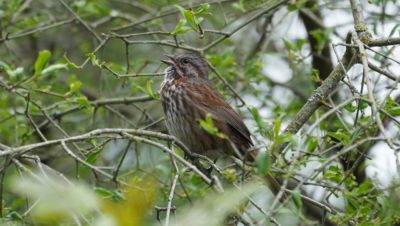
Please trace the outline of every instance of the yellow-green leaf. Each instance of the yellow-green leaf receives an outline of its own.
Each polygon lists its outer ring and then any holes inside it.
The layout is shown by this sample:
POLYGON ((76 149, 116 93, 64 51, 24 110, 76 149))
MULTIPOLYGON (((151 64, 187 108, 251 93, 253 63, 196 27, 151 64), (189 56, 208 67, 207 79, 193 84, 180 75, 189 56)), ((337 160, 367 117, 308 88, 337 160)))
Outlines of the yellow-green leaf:
POLYGON ((218 128, 215 127, 213 121, 212 117, 210 113, 207 113, 205 119, 200 119, 198 120, 200 125, 204 130, 210 134, 218 137, 223 139, 226 138, 224 134, 220 132, 219 132, 218 128))
POLYGON ((41 51, 40 51, 38 56, 35 62, 34 68, 35 70, 35 76, 37 76, 41 74, 44 67, 46 65, 50 58, 51 54, 51 52, 47 50, 43 50, 41 51))

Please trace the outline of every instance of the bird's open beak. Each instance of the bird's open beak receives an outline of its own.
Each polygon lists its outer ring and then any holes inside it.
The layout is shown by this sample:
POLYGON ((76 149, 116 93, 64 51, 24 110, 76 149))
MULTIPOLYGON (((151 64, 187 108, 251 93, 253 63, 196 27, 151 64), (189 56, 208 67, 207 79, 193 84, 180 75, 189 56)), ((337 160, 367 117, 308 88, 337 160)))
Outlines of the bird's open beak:
POLYGON ((169 59, 167 60, 161 60, 162 62, 168 65, 174 66, 175 64, 176 66, 176 60, 174 56, 165 54, 165 56, 169 59))

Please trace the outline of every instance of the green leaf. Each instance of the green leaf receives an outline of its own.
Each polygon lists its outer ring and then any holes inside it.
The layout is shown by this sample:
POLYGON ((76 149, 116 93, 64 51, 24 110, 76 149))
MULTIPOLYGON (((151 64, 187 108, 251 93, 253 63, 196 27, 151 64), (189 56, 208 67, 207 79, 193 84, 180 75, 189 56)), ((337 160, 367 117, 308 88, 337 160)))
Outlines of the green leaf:
POLYGON ((286 48, 289 52, 292 51, 301 51, 302 48, 307 41, 305 40, 307 39, 296 39, 293 44, 290 40, 284 39, 283 38, 284 44, 286 48))
POLYGON ((333 32, 333 29, 331 28, 327 28, 329 29, 322 29, 324 30, 319 29, 311 31, 311 36, 315 38, 317 42, 316 49, 319 54, 325 46, 329 40, 330 37, 333 32))
POLYGON ((343 171, 336 166, 333 166, 333 168, 331 167, 330 166, 329 171, 325 172, 323 176, 325 178, 337 183, 341 182, 341 181, 343 177, 342 172, 343 171))
POLYGON ((178 5, 174 5, 181 13, 183 15, 185 10, 182 6, 178 5))
POLYGON ((178 35, 187 33, 191 31, 191 28, 187 26, 185 26, 186 24, 186 20, 182 19, 180 19, 174 30, 174 31, 171 32, 172 35, 178 35))
POLYGON ((299 51, 301 50, 303 46, 306 42, 306 39, 297 39, 295 42, 296 49, 299 51))
POLYGON ((93 66, 96 66, 101 67, 101 64, 99 60, 98 60, 96 55, 92 53, 88 53, 87 55, 90 59, 93 66))
POLYGON ((34 66, 35 72, 35 76, 39 76, 41 74, 44 67, 46 65, 50 58, 51 54, 51 52, 47 50, 43 50, 41 51, 40 51, 38 56, 35 62, 34 66))
POLYGON ((91 152, 86 159, 86 162, 90 164, 94 164, 97 159, 98 154, 101 152, 98 151, 94 151, 96 152, 91 152))
POLYGON ((186 20, 192 28, 194 30, 199 33, 198 22, 194 14, 193 15, 193 11, 189 10, 185 10, 183 16, 184 14, 184 16, 186 20))
POLYGON ((369 105, 368 103, 364 101, 360 101, 359 103, 359 107, 362 111, 362 109, 366 109, 369 105))
POLYGON ((263 120, 256 107, 252 107, 251 109, 250 107, 250 111, 253 117, 256 122, 257 125, 260 133, 265 135, 266 134, 267 134, 268 127, 266 123, 263 120))
POLYGON ((300 210, 302 209, 302 204, 301 195, 299 191, 297 190, 293 190, 291 194, 293 196, 291 196, 294 203, 297 209, 300 210))
POLYGON ((179 20, 179 21, 174 30, 174 31, 170 33, 174 35, 183 34, 188 32, 191 30, 198 32, 200 32, 200 23, 205 19, 201 17, 200 16, 205 14, 209 8, 210 6, 209 4, 205 3, 201 4, 198 8, 193 11, 194 10, 188 10, 178 5, 174 5, 181 13, 184 18, 184 19, 179 20), (187 24, 191 25, 189 26, 191 27, 184 26, 187 24))
POLYGON ((194 14, 197 16, 205 14, 208 9, 210 8, 210 4, 206 3, 201 4, 196 10, 195 8, 194 14))
POLYGON ((112 191, 102 187, 95 187, 94 189, 97 195, 98 195, 103 198, 110 198, 115 201, 119 201, 124 200, 123 194, 117 191, 112 191))
POLYGON ((276 147, 278 145, 282 144, 286 142, 292 142, 293 145, 295 141, 293 138, 295 137, 291 134, 287 133, 285 133, 275 136, 274 140, 274 144, 272 144, 276 147))
POLYGON ((159 99, 158 93, 153 91, 152 87, 153 81, 154 80, 148 80, 146 83, 146 93, 151 97, 154 99, 159 99))
POLYGON ((338 175, 338 174, 332 172, 328 172, 324 174, 324 178, 328 179, 334 182, 338 183, 342 180, 341 179, 338 175))
POLYGON ((67 66, 72 66, 72 67, 77 69, 80 68, 82 68, 70 60, 69 59, 65 53, 63 57, 66 62, 67 62, 67 66))
POLYGON ((8 73, 11 69, 11 67, 6 63, 2 61, 0 61, 0 71, 6 71, 7 75, 8 73))
POLYGON ((12 211, 6 216, 9 218, 14 221, 21 221, 21 223, 24 219, 18 212, 12 211))
POLYGON ((390 114, 393 116, 399 116, 400 114, 400 105, 390 97, 388 97, 385 102, 384 106, 384 110, 385 110, 390 114))
POLYGON ((57 64, 53 64, 49 66, 42 70, 42 75, 50 74, 51 73, 58 70, 64 69, 68 69, 68 64, 63 64, 59 63, 57 64))
POLYGON ((340 168, 336 165, 331 165, 330 167, 329 165, 329 169, 328 167, 329 171, 336 172, 340 172, 341 168, 340 168))
POLYGON ((73 81, 75 82, 70 83, 70 88, 69 92, 71 93, 75 93, 75 92, 79 91, 80 88, 82 84, 80 81, 73 81))
POLYGON ((388 113, 392 115, 393 116, 400 116, 400 106, 396 106, 391 108, 388 110, 388 113))
POLYGON ((328 132, 327 135, 336 139, 339 141, 340 141, 344 144, 348 144, 350 141, 351 140, 348 134, 345 134, 345 133, 341 131, 343 130, 337 130, 339 131, 332 132, 328 132))
POLYGON ((239 0, 241 1, 232 4, 232 7, 237 10, 243 13, 246 12, 246 11, 243 0, 239 0))
POLYGON ((289 12, 292 12, 298 9, 297 5, 292 3, 288 4, 287 8, 289 12))
POLYGON ((266 152, 260 152, 257 156, 256 160, 257 172, 261 175, 267 175, 270 169, 271 165, 271 160, 269 154, 266 152))
POLYGON ((89 101, 86 96, 79 96, 81 97, 77 97, 73 100, 76 102, 80 105, 79 108, 81 109, 86 108, 91 106, 89 102, 89 101))
POLYGON ((198 119, 200 125, 204 130, 210 134, 218 137, 224 139, 226 138, 224 134, 220 132, 219 132, 218 128, 215 127, 213 122, 212 115, 209 113, 207 113, 205 119, 198 119))
POLYGON ((238 180, 238 175, 237 171, 233 168, 228 168, 223 171, 224 180, 225 179, 229 181, 229 182, 233 183, 238 180))
POLYGON ((292 44, 286 39, 283 39, 284 43, 285 46, 287 50, 292 51, 290 50, 294 50, 294 48, 292 44))
POLYGON ((18 67, 13 70, 9 70, 8 73, 11 81, 16 82, 20 81, 24 78, 23 77, 24 68, 20 67, 18 67))
POLYGON ((389 96, 388 96, 385 101, 385 107, 388 106, 395 106, 400 105, 398 103, 389 96))
POLYGON ((95 187, 94 189, 97 195, 101 195, 99 196, 106 198, 112 197, 113 193, 113 192, 105 188, 99 187, 95 187))
POLYGON ((197 27, 196 20, 194 16, 193 11, 189 10, 184 10, 183 13, 183 15, 188 23, 189 23, 190 26, 196 30, 194 31, 199 31, 195 29, 199 29, 197 27))
POLYGON ((374 189, 374 185, 372 184, 371 180, 367 180, 362 183, 361 184, 358 188, 358 190, 359 194, 363 195, 364 194, 368 194, 374 189))
POLYGON ((309 137, 309 143, 307 147, 307 152, 312 152, 318 145, 319 144, 317 139, 312 138, 314 137, 309 137))
POLYGON ((349 206, 354 210, 356 211, 359 207, 360 204, 358 200, 354 198, 350 197, 347 197, 348 205, 349 206))
POLYGON ((343 108, 350 112, 355 112, 357 109, 357 107, 352 105, 352 103, 350 103, 348 104, 343 108))
POLYGON ((273 125, 274 127, 273 126, 274 137, 278 137, 279 135, 282 121, 281 118, 278 118, 273 120, 273 125))

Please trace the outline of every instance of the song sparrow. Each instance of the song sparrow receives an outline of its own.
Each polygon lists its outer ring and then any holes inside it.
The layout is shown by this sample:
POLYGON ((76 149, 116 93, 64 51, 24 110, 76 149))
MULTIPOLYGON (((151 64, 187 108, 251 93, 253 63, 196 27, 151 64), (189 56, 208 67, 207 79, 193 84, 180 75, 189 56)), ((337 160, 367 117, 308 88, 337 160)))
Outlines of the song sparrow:
POLYGON ((208 67, 207 63, 203 57, 196 53, 189 52, 175 56, 171 56, 167 55, 168 60, 161 60, 169 66, 165 71, 165 77, 160 89, 160 94, 164 112, 167 127, 170 134, 173 135, 182 142, 193 152, 205 155, 211 158, 217 158, 224 153, 249 160, 254 160, 255 153, 250 153, 246 151, 253 145, 250 136, 250 132, 238 114, 234 111, 230 105, 226 103, 219 93, 213 89, 208 78, 208 67), (214 125, 219 131, 225 135, 223 138, 210 134, 199 125, 199 119, 205 119, 207 114, 210 114, 214 125))

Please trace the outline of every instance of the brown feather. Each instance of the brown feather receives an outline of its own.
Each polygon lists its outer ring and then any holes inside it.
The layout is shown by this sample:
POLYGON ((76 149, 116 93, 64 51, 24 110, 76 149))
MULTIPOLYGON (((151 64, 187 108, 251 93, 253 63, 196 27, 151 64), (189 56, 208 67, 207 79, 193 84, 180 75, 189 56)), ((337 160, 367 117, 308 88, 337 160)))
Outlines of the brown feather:
POLYGON ((175 136, 189 147, 192 151, 212 157, 217 157, 224 153, 240 157, 244 156, 249 160, 254 160, 255 153, 247 153, 248 149, 253 145, 251 140, 250 133, 246 126, 237 112, 223 99, 219 93, 212 88, 208 79, 207 67, 207 63, 200 55, 188 53, 177 56, 167 56, 171 60, 163 61, 171 66, 166 70, 165 78, 160 90, 161 98, 166 118, 167 127, 170 133, 175 136), (228 138, 223 139, 208 133, 199 125, 199 119, 204 119, 208 113, 211 114, 215 127, 228 138))
POLYGON ((243 121, 238 114, 233 109, 229 104, 224 101, 220 94, 215 91, 206 83, 202 83, 200 84, 196 84, 191 87, 192 92, 189 94, 191 95, 190 99, 196 100, 196 104, 192 106, 198 110, 196 111, 202 112, 201 117, 204 118, 208 112, 211 114, 214 121, 214 125, 231 140, 244 156, 246 149, 250 148, 253 144, 251 140, 250 133, 243 121))

